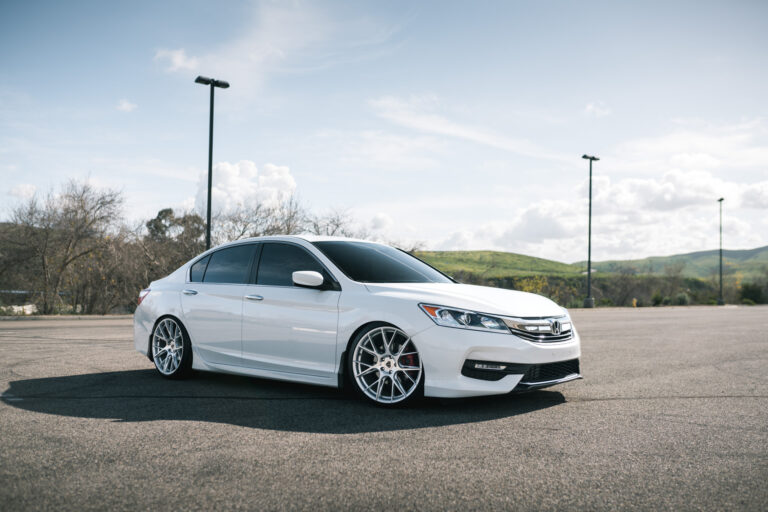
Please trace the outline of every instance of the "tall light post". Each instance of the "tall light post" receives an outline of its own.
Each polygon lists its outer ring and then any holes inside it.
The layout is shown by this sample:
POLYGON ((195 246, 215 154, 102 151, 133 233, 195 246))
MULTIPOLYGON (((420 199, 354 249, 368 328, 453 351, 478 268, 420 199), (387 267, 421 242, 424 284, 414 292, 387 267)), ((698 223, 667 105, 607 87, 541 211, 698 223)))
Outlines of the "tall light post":
POLYGON ((719 227, 719 289, 718 305, 724 305, 723 290, 723 255, 722 232, 722 209, 724 198, 720 197, 718 200, 720 208, 719 209, 719 216, 720 220, 719 227))
POLYGON ((587 280, 587 297, 585 298, 583 306, 586 308, 594 308, 594 299, 591 293, 591 224, 592 202, 592 165, 593 161, 599 161, 599 158, 595 156, 591 156, 584 154, 581 158, 589 160, 589 207, 588 230, 588 257, 587 280))
POLYGON ((212 155, 213 133, 214 105, 214 88, 217 87, 225 89, 229 87, 229 82, 218 80, 202 76, 198 76, 195 80, 196 83, 210 86, 210 103, 209 126, 209 143, 208 166, 208 180, 207 203, 206 234, 206 249, 210 249, 211 243, 211 201, 212 179, 212 155))

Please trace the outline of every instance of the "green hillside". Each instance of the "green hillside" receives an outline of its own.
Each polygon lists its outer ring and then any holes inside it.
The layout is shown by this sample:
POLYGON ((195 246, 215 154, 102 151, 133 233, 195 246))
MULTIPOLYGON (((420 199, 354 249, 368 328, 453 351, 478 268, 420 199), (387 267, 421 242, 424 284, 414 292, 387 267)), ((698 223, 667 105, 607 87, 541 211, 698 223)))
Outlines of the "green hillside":
MULTIPOLYGON (((462 272, 485 278, 520 277, 535 275, 546 275, 563 277, 580 275, 586 270, 586 261, 570 264, 513 253, 493 251, 421 251, 414 254, 431 265, 450 275, 462 272)), ((718 269, 719 255, 718 250, 713 250, 661 257, 651 257, 635 260, 616 260, 593 262, 593 269, 602 274, 615 274, 627 271, 631 274, 664 276, 679 269, 682 277, 706 279, 715 275, 718 269)), ((743 279, 752 280, 765 276, 768 268, 768 246, 747 250, 724 250, 724 274, 729 275, 739 274, 743 279)))
MULTIPOLYGON (((682 276, 707 279, 717 274, 719 267, 719 250, 712 250, 662 257, 651 257, 635 260, 620 260, 593 262, 593 267, 600 272, 611 273, 616 273, 626 269, 638 274, 655 275, 663 275, 678 267, 682 268, 682 276)), ((723 250, 723 256, 724 274, 741 274, 742 278, 750 279, 764 276, 768 267, 768 246, 747 250, 723 250)), ((586 262, 580 262, 575 265, 585 266, 586 262)))
POLYGON ((449 275, 456 274, 460 272, 469 272, 485 278, 493 278, 515 276, 527 276, 541 274, 563 276, 572 276, 580 274, 582 270, 581 266, 512 253, 493 251, 422 251, 415 253, 416 256, 449 275))

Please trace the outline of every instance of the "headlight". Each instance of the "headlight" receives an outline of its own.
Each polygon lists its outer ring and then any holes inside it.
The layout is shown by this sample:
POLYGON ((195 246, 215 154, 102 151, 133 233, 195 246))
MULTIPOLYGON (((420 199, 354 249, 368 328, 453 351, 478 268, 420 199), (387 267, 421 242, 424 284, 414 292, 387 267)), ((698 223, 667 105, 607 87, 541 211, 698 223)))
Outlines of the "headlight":
POLYGON ((419 304, 419 307, 438 325, 450 327, 494 332, 509 333, 509 331, 502 319, 492 316, 477 312, 426 304, 419 304))

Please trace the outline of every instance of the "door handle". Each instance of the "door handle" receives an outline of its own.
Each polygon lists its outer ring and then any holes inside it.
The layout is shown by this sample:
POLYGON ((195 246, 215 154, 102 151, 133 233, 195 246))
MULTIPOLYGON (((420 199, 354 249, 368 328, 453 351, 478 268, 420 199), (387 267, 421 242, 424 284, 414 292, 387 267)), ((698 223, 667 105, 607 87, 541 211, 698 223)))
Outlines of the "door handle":
POLYGON ((259 301, 263 300, 263 296, 259 295, 247 295, 246 294, 245 299, 255 301, 259 301))
POLYGON ((190 289, 186 289, 182 291, 183 294, 188 295, 196 295, 198 292, 196 290, 190 289))

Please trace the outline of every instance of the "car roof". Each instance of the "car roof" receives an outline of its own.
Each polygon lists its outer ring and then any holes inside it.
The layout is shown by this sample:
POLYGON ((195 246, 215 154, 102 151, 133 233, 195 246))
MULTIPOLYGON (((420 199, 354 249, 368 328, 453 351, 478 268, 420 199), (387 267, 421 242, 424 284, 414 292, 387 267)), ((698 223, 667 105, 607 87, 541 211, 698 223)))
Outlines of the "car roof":
POLYGON ((331 236, 325 236, 309 234, 301 234, 299 235, 275 235, 245 238, 225 243, 218 246, 219 247, 223 247, 235 244, 253 241, 282 241, 303 240, 309 242, 338 241, 343 242, 353 242, 376 243, 368 240, 345 237, 331 236))

